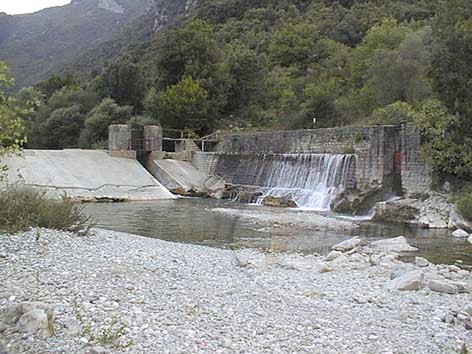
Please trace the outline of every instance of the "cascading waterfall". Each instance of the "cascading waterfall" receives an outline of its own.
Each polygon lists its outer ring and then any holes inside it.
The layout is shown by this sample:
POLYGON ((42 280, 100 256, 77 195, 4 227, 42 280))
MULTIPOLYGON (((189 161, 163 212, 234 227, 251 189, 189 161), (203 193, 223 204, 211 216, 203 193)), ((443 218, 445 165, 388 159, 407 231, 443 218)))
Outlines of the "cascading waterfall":
POLYGON ((299 207, 321 210, 329 210, 332 200, 347 187, 349 179, 349 171, 354 155, 344 154, 284 154, 282 155, 273 155, 273 158, 263 164, 258 172, 258 185, 264 186, 263 191, 264 194, 258 199, 258 203, 262 203, 263 199, 269 196, 287 198, 296 202, 299 207))

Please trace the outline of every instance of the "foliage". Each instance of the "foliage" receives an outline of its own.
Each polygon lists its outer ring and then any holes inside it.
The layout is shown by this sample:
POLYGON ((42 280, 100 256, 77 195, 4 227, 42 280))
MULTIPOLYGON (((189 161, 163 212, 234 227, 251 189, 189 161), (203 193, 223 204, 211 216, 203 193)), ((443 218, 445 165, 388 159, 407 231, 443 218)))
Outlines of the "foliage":
POLYGON ((437 100, 429 100, 424 103, 416 116, 415 122, 421 131, 424 139, 422 147, 422 154, 424 159, 429 162, 435 171, 447 173, 459 176, 472 176, 472 154, 463 153, 469 150, 472 142, 470 139, 463 139, 463 135, 460 129, 460 120, 458 116, 450 114, 441 102, 437 100))
POLYGON ((464 194, 457 200, 456 205, 459 211, 466 219, 471 220, 472 220, 472 192, 469 192, 464 194))
POLYGON ((0 231, 6 233, 14 233, 28 230, 29 228, 40 227, 73 232, 82 235, 87 235, 91 231, 92 223, 90 217, 86 216, 82 207, 65 197, 61 199, 50 199, 45 192, 27 187, 15 186, 11 186, 0 191, 0 205, 8 205, 8 208, 0 208, 0 231))
POLYGON ((89 147, 98 142, 108 140, 108 127, 112 124, 124 124, 130 120, 132 113, 132 107, 128 106, 119 106, 114 100, 107 98, 99 102, 101 103, 91 111, 85 120, 83 129, 80 138, 81 144, 85 147, 89 147))
POLYGON ((405 102, 398 101, 384 107, 376 109, 373 113, 369 121, 370 125, 397 125, 402 123, 413 122, 415 118, 415 109, 409 104, 405 102))
POLYGON ((158 116, 162 124, 166 127, 177 129, 189 128, 196 131, 204 131, 209 128, 207 118, 209 107, 208 94, 206 90, 201 87, 200 83, 189 76, 185 76, 179 83, 170 87, 160 95, 157 98, 158 116))
MULTIPOLYGON (((0 60, 0 157, 11 154, 18 153, 23 145, 26 141, 23 123, 20 115, 29 113, 29 106, 19 106, 17 101, 14 99, 5 95, 5 91, 6 87, 12 84, 13 80, 10 76, 9 72, 5 63, 0 60)), ((4 172, 6 168, 0 164, 0 172, 4 172)), ((3 178, 3 174, 0 174, 0 179, 3 178)), ((31 102, 25 102, 29 105, 31 102)))

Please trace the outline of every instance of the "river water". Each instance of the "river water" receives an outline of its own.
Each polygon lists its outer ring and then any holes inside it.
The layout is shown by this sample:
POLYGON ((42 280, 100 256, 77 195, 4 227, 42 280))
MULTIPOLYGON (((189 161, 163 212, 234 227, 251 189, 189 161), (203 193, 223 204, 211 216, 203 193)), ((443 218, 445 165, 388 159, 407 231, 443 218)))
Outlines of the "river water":
MULTIPOLYGON (((190 199, 182 199, 144 202, 85 204, 85 211, 95 218, 98 227, 176 242, 181 242, 225 248, 255 248, 277 252, 328 253, 333 245, 354 235, 360 235, 369 241, 394 236, 405 235, 411 244, 420 250, 411 256, 420 255, 435 263, 455 263, 459 260, 467 265, 472 265, 472 245, 465 240, 452 238, 448 230, 426 230, 398 224, 380 224, 367 221, 355 221, 361 227, 344 228, 337 230, 327 226, 316 227, 316 222, 309 227, 298 225, 299 221, 316 220, 317 212, 297 209, 283 209, 241 204, 236 202, 194 198, 190 199), (264 215, 268 218, 284 220, 280 225, 276 222, 264 222, 264 215), (244 218, 243 214, 259 215, 259 219, 244 218), (221 214, 221 210, 231 212, 221 214)), ((347 221, 325 213, 331 220, 333 226, 347 221)))

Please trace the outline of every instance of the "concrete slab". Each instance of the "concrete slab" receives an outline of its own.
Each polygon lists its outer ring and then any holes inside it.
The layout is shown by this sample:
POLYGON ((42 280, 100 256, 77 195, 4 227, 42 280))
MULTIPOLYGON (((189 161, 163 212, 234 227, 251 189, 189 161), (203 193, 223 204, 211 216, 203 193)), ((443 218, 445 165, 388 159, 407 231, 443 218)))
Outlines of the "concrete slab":
POLYGON ((205 182, 208 178, 208 176, 194 167, 190 162, 168 159, 164 159, 162 160, 155 160, 154 163, 155 164, 154 175, 158 180, 161 183, 170 190, 175 190, 180 187, 186 191, 194 190, 192 191, 206 191, 205 182))
POLYGON ((2 158, 1 163, 6 165, 9 169, 7 175, 9 184, 23 184, 43 188, 52 196, 58 196, 66 194, 70 197, 80 199, 108 198, 112 199, 141 200, 171 199, 175 197, 164 187, 143 167, 136 160, 112 157, 106 151, 99 151, 74 149, 75 150, 24 150, 21 156, 17 156, 2 158))

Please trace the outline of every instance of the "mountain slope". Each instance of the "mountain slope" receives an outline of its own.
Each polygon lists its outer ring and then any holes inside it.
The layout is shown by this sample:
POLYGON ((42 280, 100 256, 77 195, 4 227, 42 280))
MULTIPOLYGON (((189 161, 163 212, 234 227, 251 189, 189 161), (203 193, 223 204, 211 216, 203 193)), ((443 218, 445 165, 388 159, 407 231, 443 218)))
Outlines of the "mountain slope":
POLYGON ((122 30, 141 17, 151 14, 162 16, 159 10, 162 0, 74 0, 68 5, 46 9, 33 14, 11 16, 4 14, 0 14, 0 59, 5 60, 11 69, 16 79, 16 88, 29 85, 46 78, 53 73, 60 72, 62 68, 75 60, 84 51, 95 47, 113 38, 114 34, 122 30))

